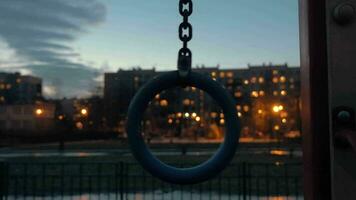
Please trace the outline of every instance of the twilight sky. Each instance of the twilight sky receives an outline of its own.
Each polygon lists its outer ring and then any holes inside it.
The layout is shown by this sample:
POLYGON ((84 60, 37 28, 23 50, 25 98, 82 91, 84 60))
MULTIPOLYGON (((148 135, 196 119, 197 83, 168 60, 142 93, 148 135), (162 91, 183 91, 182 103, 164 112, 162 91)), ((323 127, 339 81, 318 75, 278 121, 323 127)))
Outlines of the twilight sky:
MULTIPOLYGON (((177 52, 181 45, 178 39, 178 26, 182 19, 178 12, 178 0, 128 0, 0 0, 0 71, 19 71, 25 74, 32 74, 43 78, 45 95, 51 97, 77 97, 90 95, 102 81, 102 72, 115 71, 119 68, 129 69, 134 66, 140 66, 144 68, 150 68, 154 66, 159 70, 170 70, 176 68, 177 52)), ((195 35, 189 45, 193 52, 193 65, 215 66, 219 63, 222 68, 237 68, 246 67, 248 63, 253 64, 260 64, 264 62, 281 63, 287 62, 293 66, 299 66, 298 11, 298 0, 226 0, 222 1, 202 0, 194 0, 194 11, 191 21, 195 35)))

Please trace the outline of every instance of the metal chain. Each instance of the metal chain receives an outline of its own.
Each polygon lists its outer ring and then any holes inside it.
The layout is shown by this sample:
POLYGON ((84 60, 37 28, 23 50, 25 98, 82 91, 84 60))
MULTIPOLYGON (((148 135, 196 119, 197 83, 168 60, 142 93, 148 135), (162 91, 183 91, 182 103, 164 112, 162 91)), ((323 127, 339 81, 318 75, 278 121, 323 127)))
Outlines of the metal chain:
POLYGON ((193 35, 193 30, 192 26, 189 22, 189 17, 193 12, 193 4, 192 0, 180 0, 179 5, 179 10, 180 14, 183 16, 183 21, 179 26, 179 38, 183 43, 183 47, 179 50, 178 57, 178 69, 180 77, 184 77, 188 76, 189 72, 191 71, 192 59, 192 54, 189 48, 188 47, 188 42, 192 39, 193 35))

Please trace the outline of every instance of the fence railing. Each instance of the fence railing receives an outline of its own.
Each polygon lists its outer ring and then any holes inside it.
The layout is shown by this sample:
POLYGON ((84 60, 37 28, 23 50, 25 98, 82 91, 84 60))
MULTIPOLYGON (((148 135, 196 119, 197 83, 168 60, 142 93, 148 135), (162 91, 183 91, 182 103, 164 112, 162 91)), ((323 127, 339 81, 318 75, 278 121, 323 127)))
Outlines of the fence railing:
POLYGON ((302 186, 302 165, 298 163, 235 163, 230 165, 221 175, 210 181, 204 183, 191 186, 179 186, 164 183, 149 175, 136 163, 112 162, 85 162, 67 163, 29 162, 25 163, 17 162, 12 162, 8 163, 0 163, 1 172, 0 177, 2 199, 94 199, 113 199, 122 200, 139 199, 150 200, 181 199, 179 200, 194 199, 211 200, 216 199, 220 200, 235 199, 267 199, 274 197, 280 199, 303 199, 302 186))

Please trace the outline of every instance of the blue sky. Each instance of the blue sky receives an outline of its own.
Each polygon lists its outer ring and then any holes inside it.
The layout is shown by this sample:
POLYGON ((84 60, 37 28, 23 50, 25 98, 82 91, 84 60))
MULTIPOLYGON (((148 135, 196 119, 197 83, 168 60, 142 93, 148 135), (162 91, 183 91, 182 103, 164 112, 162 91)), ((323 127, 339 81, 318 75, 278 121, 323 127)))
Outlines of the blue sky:
MULTIPOLYGON (((178 27, 182 20, 178 12, 178 0, 32 0, 0 0, 0 71, 15 71, 43 78, 44 94, 48 97, 81 97, 91 95, 95 88, 103 84, 103 72, 115 72, 119 68, 128 69, 133 67, 150 68, 155 67, 159 70, 172 70, 176 68, 177 53, 182 44, 178 39, 178 27)), ((275 64, 287 63, 291 66, 299 66, 299 59, 298 0, 226 0, 222 1, 202 0, 194 0, 194 12, 190 19, 194 30, 193 39, 189 45, 193 53, 193 66, 199 65, 214 66, 218 64, 223 68, 245 68, 249 64, 257 65, 271 62, 275 64)))
MULTIPOLYGON (((194 37, 190 44, 193 54, 193 66, 198 65, 214 66, 218 64, 227 68, 246 67, 248 63, 255 64, 260 64, 264 62, 282 63, 287 62, 291 65, 299 65, 298 1, 294 0, 226 0, 222 1, 202 0, 194 0, 194 12, 191 17, 194 33, 194 37)), ((76 42, 75 46, 81 54, 83 59, 93 61, 97 66, 108 65, 111 70, 115 70, 119 67, 124 68, 129 68, 133 66, 140 66, 144 68, 149 68, 153 66, 161 70, 176 68, 177 52, 181 45, 177 35, 177 28, 181 20, 177 10, 178 1, 156 0, 152 1, 138 0, 123 1, 119 0, 101 0, 107 6, 107 14, 105 22, 95 28, 76 42)))

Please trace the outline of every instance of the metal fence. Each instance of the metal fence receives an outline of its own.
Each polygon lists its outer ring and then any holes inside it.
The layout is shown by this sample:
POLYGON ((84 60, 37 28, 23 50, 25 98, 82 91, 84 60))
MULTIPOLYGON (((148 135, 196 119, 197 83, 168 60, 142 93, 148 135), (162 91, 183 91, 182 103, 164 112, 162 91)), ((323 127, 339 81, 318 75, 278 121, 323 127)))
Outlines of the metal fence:
POLYGON ((302 165, 298 163, 239 163, 231 164, 221 175, 210 181, 204 183, 191 186, 180 186, 168 184, 160 181, 147 174, 137 163, 111 162, 88 162, 66 163, 55 162, 51 163, 35 162, 22 163, 18 162, 12 162, 10 163, 0 163, 1 173, 1 192, 3 199, 109 199, 128 200, 132 199, 153 200, 177 199, 181 200, 191 199, 216 200, 240 199, 244 200, 249 199, 303 199, 302 188, 302 165))

